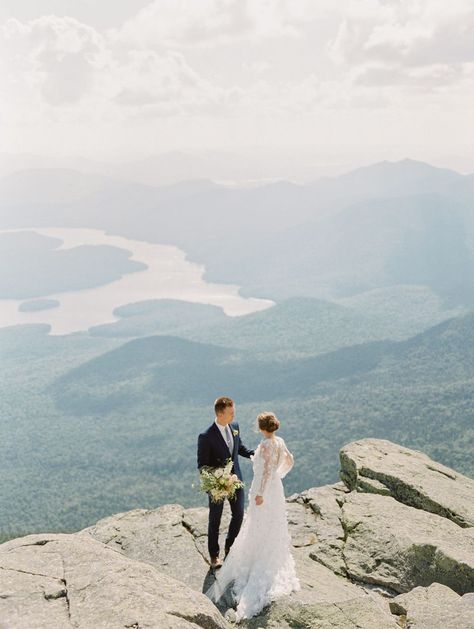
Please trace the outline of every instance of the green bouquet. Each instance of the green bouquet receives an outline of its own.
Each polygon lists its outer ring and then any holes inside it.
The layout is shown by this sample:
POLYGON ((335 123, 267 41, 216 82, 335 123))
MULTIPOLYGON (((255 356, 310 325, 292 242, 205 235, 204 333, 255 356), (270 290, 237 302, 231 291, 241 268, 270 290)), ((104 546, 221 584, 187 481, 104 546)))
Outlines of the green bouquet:
POLYGON ((203 466, 200 471, 200 490, 209 494, 211 498, 212 502, 218 503, 227 498, 232 499, 238 489, 244 486, 244 482, 240 481, 236 474, 231 473, 233 463, 230 457, 224 467, 211 468, 213 467, 203 466))

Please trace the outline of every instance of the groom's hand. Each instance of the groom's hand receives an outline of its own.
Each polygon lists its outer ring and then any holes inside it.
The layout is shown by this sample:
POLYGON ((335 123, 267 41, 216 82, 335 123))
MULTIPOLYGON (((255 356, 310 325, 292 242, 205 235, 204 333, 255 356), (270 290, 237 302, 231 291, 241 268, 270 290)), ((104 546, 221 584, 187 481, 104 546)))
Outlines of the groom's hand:
POLYGON ((256 505, 259 506, 263 503, 264 499, 263 500, 263 496, 257 495, 255 498, 256 505))

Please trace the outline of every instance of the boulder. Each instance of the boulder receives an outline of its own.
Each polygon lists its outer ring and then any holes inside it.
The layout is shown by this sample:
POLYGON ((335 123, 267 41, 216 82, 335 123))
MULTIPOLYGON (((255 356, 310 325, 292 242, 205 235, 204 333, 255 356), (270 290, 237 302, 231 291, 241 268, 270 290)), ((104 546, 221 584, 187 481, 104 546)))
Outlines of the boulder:
MULTIPOLYGON (((342 555, 342 549, 344 545, 344 531, 340 520, 342 499, 349 492, 342 482, 337 484, 308 489, 290 500, 307 508, 312 515, 312 524, 305 530, 308 541, 312 535, 315 539, 311 546, 310 558, 329 568, 337 574, 346 575, 346 570, 342 555)), ((293 539, 295 527, 297 527, 296 540, 300 537, 302 532, 301 525, 292 523, 290 510, 289 529, 293 539)))
MULTIPOLYGON (((341 544, 344 534, 336 513, 341 510, 335 499, 348 492, 341 482, 334 487, 330 486, 308 491, 289 500, 287 508, 290 534, 294 545, 293 552, 302 589, 279 601, 275 610, 273 605, 263 611, 257 622, 277 627, 284 626, 285 618, 290 612, 296 615, 298 623, 304 623, 310 609, 321 620, 321 626, 331 618, 342 617, 343 626, 353 627, 357 616, 373 618, 373 626, 394 627, 387 601, 362 587, 353 584, 312 557, 315 548, 324 547, 339 535, 341 544), (337 607, 341 603, 348 608, 344 613, 337 607)), ((205 507, 185 509, 178 505, 167 505, 153 510, 143 510, 139 509, 105 518, 93 526, 83 530, 80 534, 90 536, 132 558, 149 563, 165 574, 182 581, 198 591, 205 591, 211 584, 214 578, 207 562, 207 533, 208 511, 205 507)), ((221 530, 221 545, 229 522, 230 513, 226 503, 221 530)), ((224 616, 232 618, 232 610, 224 607, 220 610, 224 616)), ((245 621, 255 627, 256 619, 245 621)))
POLYGON ((350 490, 354 490, 373 493, 388 494, 400 502, 444 517, 451 520, 462 527, 474 527, 474 480, 467 477, 431 459, 423 453, 380 439, 363 439, 346 444, 340 451, 340 472, 341 478, 350 490))
POLYGON ((242 622, 239 626, 245 627, 249 629, 260 629, 264 627, 270 629, 401 629, 395 618, 389 613, 383 612, 377 604, 367 594, 366 596, 334 602, 308 603, 303 605, 290 598, 281 599, 275 602, 261 615, 242 622))
POLYGON ((468 593, 460 596, 449 588, 438 583, 434 583, 427 587, 417 587, 407 593, 396 597, 389 603, 392 613, 400 616, 406 623, 407 629, 474 629, 474 593, 468 593))
MULTIPOLYGON (((183 517, 183 524, 189 531, 193 535, 196 547, 202 556, 208 561, 209 555, 207 545, 207 534, 209 510, 205 507, 185 509, 183 517)), ((220 550, 222 559, 224 553, 225 543, 225 538, 229 525, 231 516, 230 509, 227 500, 224 505, 221 523, 219 541, 220 550)))
MULTIPOLYGON (((473 523, 474 482, 416 452, 384 440, 368 439, 347 444, 340 452, 342 482, 310 489, 287 498, 287 517, 301 589, 272 603, 257 616, 238 625, 247 628, 377 629, 474 629, 474 530, 473 523)), ((153 509, 138 509, 112 515, 77 533, 30 535, 0 545, 0 629, 60 629, 73 627, 77 629, 228 628, 235 625, 235 614, 231 608, 218 610, 204 594, 215 578, 208 565, 207 540, 208 510, 204 506, 186 509, 176 503, 153 509)), ((231 512, 225 503, 220 540, 223 549, 231 512)))
POLYGON ((133 628, 147 629, 228 628, 228 624, 215 607, 204 595, 191 589, 181 582, 161 573, 151 565, 129 558, 87 535, 65 534, 35 534, 13 540, 0 545, 0 625, 2 629, 92 629, 133 628))
POLYGON ((406 592, 417 586, 428 586, 434 582, 442 583, 460 594, 474 591, 474 539, 471 529, 464 529, 448 519, 401 503, 389 496, 352 492, 346 495, 341 510, 341 520, 345 533, 345 541, 342 553, 348 576, 359 581, 383 585, 397 593, 406 592))
POLYGON ((131 558, 151 564, 167 575, 178 579, 195 590, 201 591, 205 582, 209 566, 203 554, 204 548, 196 543, 195 537, 188 527, 185 509, 179 505, 166 505, 153 510, 139 509, 117 514, 100 520, 94 525, 83 530, 80 534, 89 536, 118 551, 131 558))

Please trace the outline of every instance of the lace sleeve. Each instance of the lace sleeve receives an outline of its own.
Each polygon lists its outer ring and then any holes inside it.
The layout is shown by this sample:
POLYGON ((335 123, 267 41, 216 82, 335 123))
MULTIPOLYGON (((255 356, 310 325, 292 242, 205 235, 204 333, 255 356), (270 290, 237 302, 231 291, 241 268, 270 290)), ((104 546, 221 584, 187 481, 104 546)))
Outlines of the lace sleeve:
POLYGON ((272 451, 269 443, 262 442, 261 447, 261 454, 263 461, 263 469, 258 490, 258 495, 263 496, 268 481, 271 475, 271 458, 272 451))
POLYGON ((282 450, 277 472, 280 478, 284 478, 289 471, 293 468, 294 462, 294 458, 292 454, 288 449, 285 443, 282 438, 282 450))

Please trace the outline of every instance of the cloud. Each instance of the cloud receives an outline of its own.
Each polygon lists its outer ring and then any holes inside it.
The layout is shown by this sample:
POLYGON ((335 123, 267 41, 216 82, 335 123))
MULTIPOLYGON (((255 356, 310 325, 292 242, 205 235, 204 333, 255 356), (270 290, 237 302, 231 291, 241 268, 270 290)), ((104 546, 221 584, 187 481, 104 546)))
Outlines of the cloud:
POLYGON ((77 103, 92 86, 96 73, 106 64, 107 54, 103 38, 92 28, 69 17, 44 16, 29 22, 23 23, 13 18, 8 20, 0 28, 0 45, 2 49, 2 68, 4 75, 19 87, 22 80, 31 88, 37 87, 46 102, 53 105, 77 103))
POLYGON ((354 83, 357 85, 382 87, 383 86, 408 86, 414 89, 423 91, 427 89, 436 90, 441 90, 448 86, 458 82, 463 79, 469 77, 470 72, 467 66, 460 64, 453 65, 440 63, 410 68, 405 68, 398 65, 378 64, 369 64, 360 68, 354 75, 354 83))
POLYGON ((184 112, 209 112, 230 106, 240 99, 240 91, 236 88, 224 88, 211 84, 190 67, 182 53, 176 52, 167 52, 162 54, 149 50, 145 51, 133 50, 127 56, 127 61, 114 68, 115 82, 119 87, 114 99, 118 105, 128 108, 134 115, 161 116, 177 115, 184 112))
POLYGON ((405 68, 398 65, 379 64, 369 64, 362 66, 353 73, 353 83, 355 88, 360 86, 365 87, 407 89, 405 93, 413 97, 422 96, 429 92, 442 92, 464 81, 468 81, 471 74, 469 67, 461 64, 454 65, 438 63, 419 67, 405 68))
POLYGON ((437 0, 398 0, 386 0, 380 2, 377 10, 370 14, 357 15, 349 11, 341 21, 337 34, 328 44, 328 52, 336 63, 341 64, 355 65, 360 63, 373 62, 396 64, 401 67, 409 67, 438 64, 474 62, 474 39, 472 35, 474 27, 474 6, 465 0, 453 0, 448 3, 437 0))
POLYGON ((296 37, 300 35, 300 26, 308 16, 304 12, 304 7, 311 6, 307 0, 301 0, 300 5, 289 0, 201 0, 197 3, 186 0, 154 0, 119 28, 110 31, 110 36, 118 43, 127 43, 137 48, 159 49, 165 47, 177 48, 202 46, 209 47, 219 46, 245 40, 257 42, 266 38, 283 37, 296 37))
MULTIPOLYGON (((153 0, 118 29, 101 32, 71 17, 46 16, 27 22, 11 19, 1 27, 0 38, 8 87, 18 103, 54 106, 58 116, 73 116, 77 104, 77 115, 104 116, 167 116, 193 113, 224 114, 238 109, 250 116, 252 107, 263 114, 264 110, 310 112, 322 107, 349 107, 357 101, 370 103, 371 99, 361 91, 393 86, 416 93, 470 80, 469 64, 474 58, 473 42, 474 12, 466 0, 451 0, 449 6, 437 0, 341 0, 336 4, 330 1, 292 0, 153 0), (322 72, 309 68, 305 77, 282 73, 275 82, 278 55, 270 47, 264 55, 248 55, 242 62, 242 72, 237 83, 230 75, 220 80, 212 70, 212 54, 225 56, 229 44, 254 45, 270 42, 275 39, 275 46, 282 45, 278 40, 303 41, 317 53, 322 72), (335 30, 325 32, 326 41, 312 41, 313 26, 330 15, 327 25, 335 30), (209 50, 201 73, 193 65, 193 50, 209 50)), ((389 103, 393 92, 378 93, 374 103, 389 103)), ((235 46, 228 52, 230 61, 239 51, 235 46)), ((288 55, 287 67, 291 68, 294 60, 288 55)))
POLYGON ((205 79, 191 67, 182 53, 178 51, 124 48, 117 49, 107 36, 73 18, 52 16, 44 16, 24 23, 12 18, 0 27, 0 44, 2 51, 2 73, 5 78, 3 88, 15 108, 20 104, 27 110, 34 110, 38 117, 46 115, 44 107, 48 106, 54 109, 54 118, 68 120, 90 116, 95 119, 110 115, 118 117, 139 116, 141 108, 147 116, 166 116, 195 111, 200 112, 224 111, 240 101, 241 93, 237 86, 221 87, 205 79))
POLYGON ((193 143, 256 143, 263 137, 270 142, 319 142, 319 137, 374 136, 373 119, 380 121, 377 133, 389 135, 403 115, 410 129, 409 138, 424 126, 415 120, 430 108, 433 121, 438 113, 446 118, 454 108, 458 113, 455 124, 467 126, 474 90, 473 9, 470 0, 316 0, 153 0, 116 28, 100 30, 71 17, 45 16, 24 22, 13 18, 0 25, 0 120, 3 137, 8 133, 10 145, 27 144, 35 133, 39 144, 48 146, 56 132, 56 144, 62 148, 71 137, 77 145, 105 145, 104 138, 145 146, 155 138, 157 145, 184 146, 190 137, 193 143))

